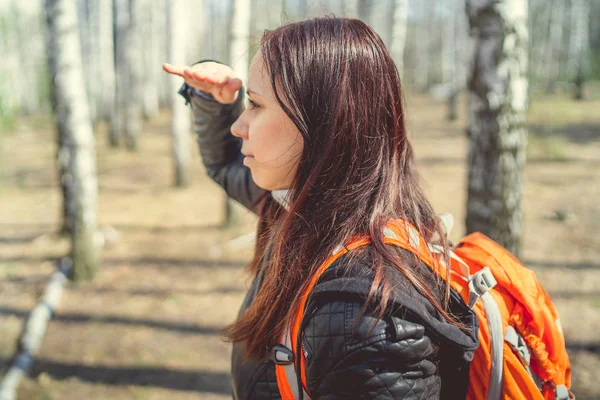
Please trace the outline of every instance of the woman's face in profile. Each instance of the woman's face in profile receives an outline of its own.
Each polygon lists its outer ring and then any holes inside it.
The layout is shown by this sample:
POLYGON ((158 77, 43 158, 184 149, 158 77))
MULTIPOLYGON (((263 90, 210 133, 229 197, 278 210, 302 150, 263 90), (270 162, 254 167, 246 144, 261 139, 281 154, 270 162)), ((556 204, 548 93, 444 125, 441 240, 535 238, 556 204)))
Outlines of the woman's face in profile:
POLYGON ((241 152, 246 156, 243 162, 250 170, 254 181, 259 187, 268 190, 289 189, 296 173, 303 148, 303 138, 296 126, 282 109, 277 100, 271 86, 270 80, 264 67, 262 55, 259 51, 251 62, 247 84, 248 106, 230 128, 233 135, 241 138, 243 142, 241 152))

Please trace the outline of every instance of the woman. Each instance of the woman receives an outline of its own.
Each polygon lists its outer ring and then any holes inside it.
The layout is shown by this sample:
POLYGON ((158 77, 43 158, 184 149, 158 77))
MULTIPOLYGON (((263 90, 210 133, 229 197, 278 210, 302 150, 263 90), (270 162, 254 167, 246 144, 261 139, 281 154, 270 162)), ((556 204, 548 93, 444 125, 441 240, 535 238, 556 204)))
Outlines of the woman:
POLYGON ((256 276, 236 321, 226 331, 227 338, 233 342, 232 370, 234 399, 280 399, 271 350, 290 321, 306 283, 335 248, 361 232, 371 235, 372 244, 347 254, 326 271, 312 292, 302 324, 303 349, 305 357, 306 391, 312 399, 411 399, 464 398, 467 383, 468 361, 477 345, 476 329, 464 325, 473 318, 462 302, 411 253, 383 243, 382 229, 388 220, 400 218, 413 224, 424 238, 448 248, 441 225, 417 182, 411 146, 407 139, 400 81, 395 64, 378 35, 360 19, 322 18, 291 24, 266 32, 250 67, 247 86, 248 106, 244 109, 244 88, 230 67, 208 60, 189 67, 165 64, 163 69, 186 79, 180 92, 192 105, 201 154, 210 176, 226 190, 227 194, 259 215, 258 239, 250 270, 256 276), (461 314, 461 323, 453 316, 461 314))

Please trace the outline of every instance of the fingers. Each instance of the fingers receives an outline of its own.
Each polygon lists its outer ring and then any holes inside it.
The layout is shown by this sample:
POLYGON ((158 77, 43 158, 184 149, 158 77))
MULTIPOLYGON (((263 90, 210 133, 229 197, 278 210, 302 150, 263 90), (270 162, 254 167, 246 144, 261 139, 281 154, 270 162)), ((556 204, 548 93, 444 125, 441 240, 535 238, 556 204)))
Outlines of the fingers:
POLYGON ((242 81, 238 78, 233 78, 227 80, 222 86, 218 87, 216 97, 219 97, 223 103, 231 103, 235 101, 238 96, 238 92, 242 85, 242 81))
POLYGON ((243 84, 240 78, 232 78, 227 81, 225 85, 229 91, 230 90, 236 92, 241 88, 243 84))
POLYGON ((169 73, 184 78, 187 84, 197 89, 213 94, 216 100, 224 104, 233 102, 237 99, 239 90, 242 86, 242 82, 239 78, 235 77, 235 72, 228 67, 221 64, 213 63, 209 62, 190 66, 175 65, 167 63, 163 63, 163 69, 169 73))
POLYGON ((173 65, 168 63, 164 63, 162 67, 165 72, 183 77, 184 77, 184 71, 185 67, 173 65))

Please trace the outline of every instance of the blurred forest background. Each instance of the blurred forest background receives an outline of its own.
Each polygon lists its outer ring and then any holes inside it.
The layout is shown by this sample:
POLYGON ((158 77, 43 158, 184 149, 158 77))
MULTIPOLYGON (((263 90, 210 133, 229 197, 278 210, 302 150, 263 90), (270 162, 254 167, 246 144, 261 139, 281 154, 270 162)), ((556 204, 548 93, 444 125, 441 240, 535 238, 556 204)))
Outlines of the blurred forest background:
MULTIPOLYGON (((409 127, 424 185, 437 211, 454 213, 457 224, 450 238, 455 240, 467 231, 468 164, 469 82, 473 80, 476 39, 471 33, 466 3, 487 3, 455 0, 0 0, 0 372, 11 364, 24 322, 42 295, 57 260, 69 254, 83 267, 73 276, 84 282, 68 284, 27 377, 18 388, 18 399, 230 399, 229 347, 220 340, 220 329, 234 319, 248 283, 242 268, 251 256, 256 217, 226 201, 223 193, 205 174, 191 131, 190 110, 176 93, 182 82, 161 71, 162 62, 189 64, 205 58, 229 63, 244 77, 264 29, 324 14, 360 18, 375 28, 393 54, 404 83, 409 127), (73 14, 59 17, 50 11, 57 3, 73 14), (80 149, 81 159, 70 156, 71 148, 80 149), (74 182, 86 182, 74 196, 74 182), (89 210, 85 216, 76 213, 81 208, 89 210)), ((522 0, 528 11, 523 33, 528 40, 524 72, 528 137, 521 136, 527 159, 518 188, 523 194, 520 258, 534 270, 559 307, 574 370, 573 389, 579 399, 600 399, 600 339, 600 172, 600 0, 522 0)))

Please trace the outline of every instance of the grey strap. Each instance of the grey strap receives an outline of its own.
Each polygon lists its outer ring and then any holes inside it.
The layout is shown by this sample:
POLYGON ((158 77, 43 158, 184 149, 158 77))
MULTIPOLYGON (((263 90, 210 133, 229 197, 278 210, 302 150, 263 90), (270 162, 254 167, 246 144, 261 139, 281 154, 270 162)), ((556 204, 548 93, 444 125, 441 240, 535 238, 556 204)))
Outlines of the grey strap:
MULTIPOLYGON (((286 376, 286 377, 295 399, 299 399, 299 392, 298 381, 296 372, 295 367, 295 362, 283 366, 286 376)), ((288 326, 286 328, 283 335, 283 345, 292 350, 291 334, 288 326)), ((307 400, 311 400, 310 396, 306 392, 302 386, 303 399, 307 400)))
POLYGON ((479 271, 472 275, 469 285, 470 296, 469 297, 469 307, 472 309, 479 298, 496 286, 497 282, 491 271, 489 267, 486 266, 479 271))
POLYGON ((484 307, 490 333, 491 361, 490 380, 488 390, 488 395, 487 400, 500 400, 502 396, 503 374, 504 352, 503 327, 502 319, 499 307, 491 293, 487 292, 481 295, 481 300, 484 307))
POLYGON ((509 325, 505 332, 505 341, 519 354, 529 370, 531 355, 530 351, 521 335, 511 326, 509 325))

